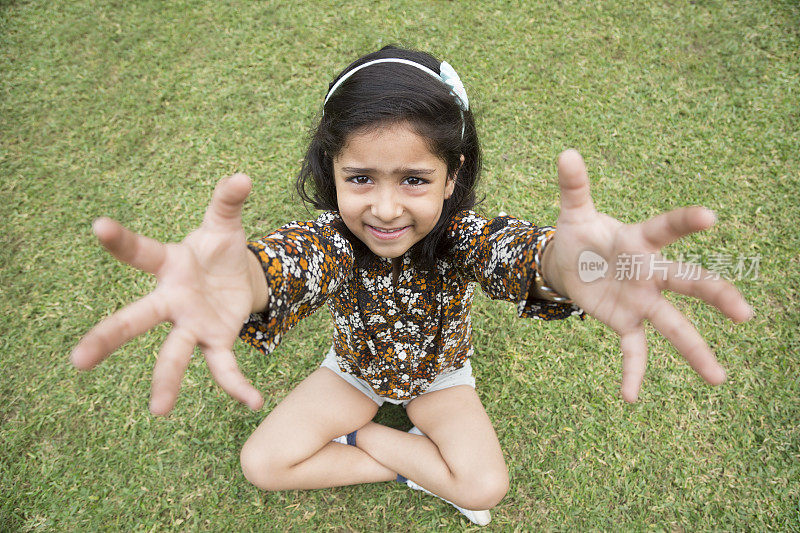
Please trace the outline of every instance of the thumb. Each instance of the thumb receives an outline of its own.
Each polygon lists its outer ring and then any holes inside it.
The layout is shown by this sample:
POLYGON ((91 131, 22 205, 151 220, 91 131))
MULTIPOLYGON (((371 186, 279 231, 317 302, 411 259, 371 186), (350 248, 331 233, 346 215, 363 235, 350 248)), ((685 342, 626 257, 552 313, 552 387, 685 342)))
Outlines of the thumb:
POLYGON ((237 229, 241 228, 241 215, 242 207, 252 187, 252 180, 245 174, 237 173, 230 177, 220 180, 215 187, 211 202, 206 212, 203 223, 237 229))
POLYGON ((566 219, 594 214, 594 207, 590 193, 590 184, 587 170, 583 159, 579 153, 572 148, 561 153, 558 160, 558 171, 560 194, 560 204, 561 210, 560 219, 566 219))

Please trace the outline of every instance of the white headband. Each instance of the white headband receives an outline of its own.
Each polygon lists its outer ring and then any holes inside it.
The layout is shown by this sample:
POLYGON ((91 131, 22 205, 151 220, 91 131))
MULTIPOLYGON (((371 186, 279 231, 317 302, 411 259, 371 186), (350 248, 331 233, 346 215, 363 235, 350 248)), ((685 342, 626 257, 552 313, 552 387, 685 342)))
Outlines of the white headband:
POLYGON ((415 67, 429 74, 449 87, 451 92, 455 97, 461 111, 462 119, 462 139, 464 132, 464 121, 463 112, 469 110, 469 103, 465 89, 457 73, 449 63, 443 61, 440 65, 440 75, 425 66, 410 60, 399 58, 383 58, 366 62, 352 69, 342 76, 330 89, 327 94, 323 103, 323 115, 324 113, 324 107, 332 95, 343 82, 356 72, 364 68, 375 64, 384 63, 400 63, 415 67))

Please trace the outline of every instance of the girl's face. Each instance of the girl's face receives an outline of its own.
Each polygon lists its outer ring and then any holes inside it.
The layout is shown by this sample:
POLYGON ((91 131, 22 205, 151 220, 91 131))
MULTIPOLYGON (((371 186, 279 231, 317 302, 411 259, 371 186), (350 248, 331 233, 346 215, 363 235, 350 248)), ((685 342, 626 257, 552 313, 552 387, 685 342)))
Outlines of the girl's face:
POLYGON ((353 134, 333 162, 339 212, 346 226, 376 255, 387 258, 400 257, 434 228, 440 217, 444 200, 452 195, 456 179, 447 176, 446 164, 430 151, 423 137, 419 136, 406 122, 358 134, 353 134))

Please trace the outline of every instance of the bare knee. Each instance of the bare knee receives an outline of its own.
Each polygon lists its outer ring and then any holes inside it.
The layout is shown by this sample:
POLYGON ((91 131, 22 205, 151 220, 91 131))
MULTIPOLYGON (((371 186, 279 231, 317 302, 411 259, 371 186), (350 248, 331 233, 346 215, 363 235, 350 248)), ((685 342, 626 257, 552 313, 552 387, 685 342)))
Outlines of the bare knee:
POLYGON ((246 479, 255 486, 263 490, 282 490, 281 483, 282 477, 281 473, 285 470, 271 451, 272 447, 257 443, 249 439, 242 448, 240 455, 240 460, 242 471, 246 479))
POLYGON ((509 490, 509 479, 507 470, 505 468, 501 470, 485 472, 480 475, 472 476, 466 479, 461 485, 465 488, 461 492, 462 496, 455 503, 465 508, 473 510, 486 510, 495 507, 503 498, 509 490))

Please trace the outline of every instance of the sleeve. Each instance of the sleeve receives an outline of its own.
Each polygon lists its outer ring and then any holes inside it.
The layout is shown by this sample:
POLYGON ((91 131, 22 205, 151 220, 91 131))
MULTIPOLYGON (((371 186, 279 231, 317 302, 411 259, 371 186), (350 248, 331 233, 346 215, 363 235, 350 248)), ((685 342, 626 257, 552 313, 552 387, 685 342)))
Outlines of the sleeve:
POLYGON ((247 242, 249 249, 256 254, 264 270, 270 294, 267 309, 259 313, 251 314, 240 332, 240 338, 266 355, 272 352, 279 344, 283 335, 301 320, 316 311, 352 274, 354 259, 351 245, 331 224, 339 218, 335 213, 325 213, 314 222, 291 222, 259 240, 247 242))
POLYGON ((462 211, 455 216, 448 229, 454 262, 470 280, 478 283, 490 298, 510 301, 516 304, 518 316, 548 320, 565 318, 574 315, 583 317, 584 313, 581 308, 571 303, 561 303, 529 297, 534 286, 536 273, 535 256, 544 242, 548 232, 555 228, 548 226, 536 226, 528 222, 508 216, 500 216, 489 220, 471 211, 462 211))

